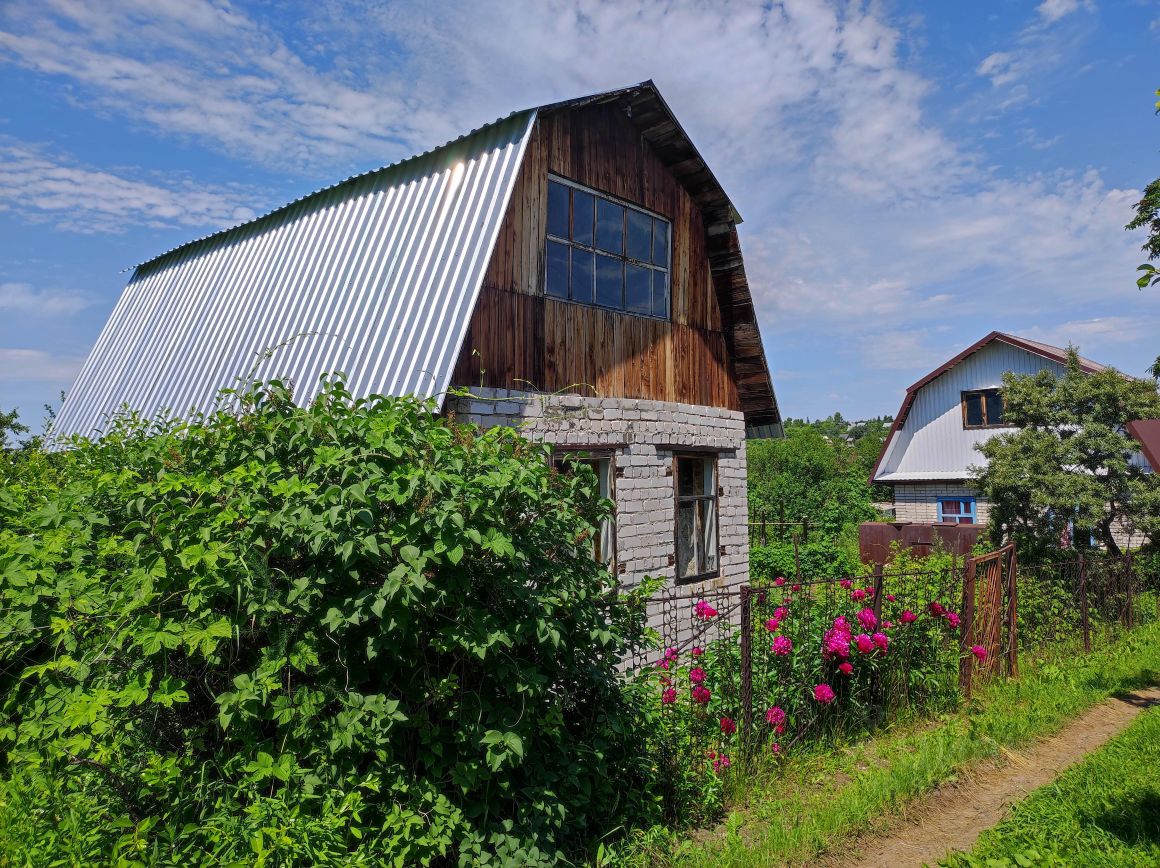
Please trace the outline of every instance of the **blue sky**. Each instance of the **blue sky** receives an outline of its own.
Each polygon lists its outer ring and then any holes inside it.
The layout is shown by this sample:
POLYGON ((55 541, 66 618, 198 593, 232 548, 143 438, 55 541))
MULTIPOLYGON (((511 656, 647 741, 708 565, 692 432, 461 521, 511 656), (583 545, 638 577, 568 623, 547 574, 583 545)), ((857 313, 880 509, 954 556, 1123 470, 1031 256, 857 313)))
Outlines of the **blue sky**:
POLYGON ((895 412, 905 386, 993 328, 1059 344, 1074 342, 1090 357, 1139 375, 1160 352, 1160 293, 1137 291, 1133 274, 1142 238, 1122 231, 1143 185, 1160 174, 1160 120, 1152 112, 1160 84, 1160 3, 1104 0, 946 3, 707 2, 369 3, 334 0, 293 3, 192 0, 4 0, 0 19, 0 407, 17 406, 32 420, 70 384, 129 276, 123 270, 182 242, 235 223, 354 173, 422 151, 512 110, 653 78, 746 219, 740 231, 767 352, 784 415, 817 417, 839 410, 850 419, 895 412))

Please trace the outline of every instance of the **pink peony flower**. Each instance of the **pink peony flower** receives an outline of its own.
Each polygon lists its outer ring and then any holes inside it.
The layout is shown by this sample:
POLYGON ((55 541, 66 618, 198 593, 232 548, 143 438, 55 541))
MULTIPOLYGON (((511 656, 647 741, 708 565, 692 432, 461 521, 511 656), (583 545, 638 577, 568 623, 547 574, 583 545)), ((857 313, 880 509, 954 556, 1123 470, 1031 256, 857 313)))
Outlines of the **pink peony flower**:
POLYGON ((772 617, 766 621, 765 624, 766 629, 770 632, 775 632, 779 629, 780 625, 779 621, 776 617, 772 617))
POLYGON ((661 699, 663 704, 672 704, 676 702, 677 693, 676 688, 670 687, 663 691, 661 699))
POLYGON ((711 692, 701 684, 696 684, 691 691, 692 699, 699 704, 707 704, 710 700, 712 696, 711 692))
POLYGON ((941 604, 937 602, 931 602, 928 607, 931 614, 937 617, 940 617, 944 615, 946 611, 945 607, 941 604))
POLYGON ((871 608, 865 608, 857 613, 857 618, 863 629, 872 630, 877 626, 878 619, 871 608))
POLYGON ((850 676, 853 672, 853 665, 849 661, 845 661, 839 665, 837 669, 845 675, 850 676))
POLYGON ((888 620, 884 620, 882 623, 883 630, 888 630, 894 626, 892 622, 888 620))
POLYGON ((730 767, 730 762, 728 757, 724 754, 721 754, 713 759, 712 762, 714 772, 720 773, 721 771, 730 767))
POLYGON ((788 609, 783 606, 776 608, 773 617, 780 621, 785 620, 788 614, 788 609))
POLYGON ((857 588, 850 592, 850 598, 854 601, 862 601, 866 599, 867 595, 866 589, 857 588))
POLYGON ((785 585, 786 581, 784 577, 779 576, 774 579, 774 585, 780 587, 785 585))
POLYGON ((791 590, 795 593, 801 591, 802 587, 801 583, 793 583, 791 590))
POLYGON ((719 723, 721 732, 726 735, 731 735, 735 733, 737 728, 735 721, 728 717, 721 717, 719 723))
POLYGON ((979 645, 971 646, 970 653, 973 654, 980 663, 984 662, 987 656, 987 649, 979 645))
POLYGON ((706 677, 704 669, 700 667, 696 667, 689 671, 689 679, 691 683, 698 684, 703 683, 706 677))
POLYGON ((674 647, 669 647, 665 649, 664 655, 665 659, 672 660, 678 658, 678 650, 674 647))
POLYGON ((897 600, 896 599, 895 595, 891 594, 887 594, 886 599, 890 602, 894 602, 897 600))
POLYGON ((850 589, 852 586, 852 580, 846 579, 842 579, 839 584, 844 589, 850 589))
POLYGON ((697 646, 692 648, 691 653, 693 657, 701 657, 705 652, 703 648, 697 646))
POLYGON ((780 743, 774 741, 771 745, 771 750, 772 754, 776 756, 781 754, 782 750, 780 743))
POLYGON ((829 704, 835 700, 835 693, 829 685, 823 683, 815 686, 813 692, 814 697, 817 702, 824 704, 829 704))
POLYGON ((859 652, 863 654, 868 654, 874 651, 875 645, 870 636, 866 634, 859 634, 854 640, 859 652))
POLYGON ((846 630, 834 628, 825 632, 823 639, 823 659, 844 658, 849 656, 850 651, 849 647, 851 639, 850 633, 846 630))
POLYGON ((768 709, 765 716, 768 724, 773 727, 778 727, 784 725, 786 718, 786 714, 784 710, 778 706, 774 706, 768 709))
POLYGON ((782 656, 788 656, 792 650, 792 642, 788 637, 782 636, 777 636, 774 640, 771 650, 775 655, 782 656))
POLYGON ((912 623, 917 620, 917 616, 911 611, 907 609, 902 612, 900 619, 903 624, 907 624, 912 623))
POLYGON ((880 632, 876 632, 871 637, 874 644, 880 651, 884 653, 888 650, 889 642, 888 636, 884 633, 880 632))
POLYGON ((849 632, 849 626, 847 620, 843 615, 838 617, 833 620, 833 628, 849 632))
POLYGON ((718 615, 718 611, 704 600, 699 600, 694 606, 694 612, 697 617, 708 620, 718 615))
POLYGON ((958 628, 960 624, 960 618, 958 614, 953 612, 947 612, 945 617, 949 625, 953 628, 958 628))

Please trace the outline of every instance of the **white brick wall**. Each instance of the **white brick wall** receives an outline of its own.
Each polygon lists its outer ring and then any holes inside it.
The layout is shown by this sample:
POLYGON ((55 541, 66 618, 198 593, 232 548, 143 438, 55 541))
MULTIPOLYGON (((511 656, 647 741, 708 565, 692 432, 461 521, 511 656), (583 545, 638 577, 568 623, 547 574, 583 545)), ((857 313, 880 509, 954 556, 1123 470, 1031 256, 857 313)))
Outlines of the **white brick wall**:
POLYGON ((989 514, 989 502, 978 494, 974 488, 965 484, 953 482, 926 482, 922 483, 893 483, 894 497, 895 522, 933 523, 938 521, 938 498, 943 497, 965 497, 972 496, 976 498, 977 523, 983 524, 987 522, 989 514))
POLYGON ((718 474, 719 577, 680 587, 691 594, 705 589, 738 586, 748 580, 748 519, 744 417, 741 412, 686 404, 633 399, 586 397, 572 394, 548 395, 500 389, 475 389, 470 397, 449 398, 445 409, 459 420, 488 428, 502 425, 519 428, 523 435, 565 447, 585 446, 612 450, 616 464, 616 550, 625 586, 634 586, 646 575, 666 577, 669 587, 675 583, 675 504, 673 456, 681 447, 716 450, 718 474))

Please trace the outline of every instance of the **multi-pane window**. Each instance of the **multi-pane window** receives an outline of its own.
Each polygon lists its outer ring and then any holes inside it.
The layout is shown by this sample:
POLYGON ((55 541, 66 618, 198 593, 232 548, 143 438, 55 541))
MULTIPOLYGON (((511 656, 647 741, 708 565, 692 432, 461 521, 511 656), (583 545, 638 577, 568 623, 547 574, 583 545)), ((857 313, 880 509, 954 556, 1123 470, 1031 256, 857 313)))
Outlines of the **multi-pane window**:
POLYGON ((990 389, 967 391, 962 392, 962 407, 964 428, 978 428, 1003 426, 1003 401, 999 389, 990 389))
MULTIPOLYGON (((615 466, 611 453, 586 453, 560 453, 553 457, 554 466, 560 473, 570 473, 576 465, 585 465, 595 473, 599 489, 599 497, 615 501, 614 489, 615 466)), ((592 542, 592 554, 594 558, 614 570, 616 566, 615 531, 615 517, 608 517, 598 526, 596 534, 592 542)))
POLYGON ((938 522, 964 524, 977 524, 976 501, 974 497, 961 497, 959 498, 939 498, 938 503, 938 522))
POLYGON ((670 223, 643 210, 592 191, 554 178, 548 178, 547 235, 545 253, 545 294, 550 297, 647 316, 668 318, 670 293, 670 223))
POLYGON ((681 456, 674 457, 676 481, 676 578, 678 582, 695 580, 716 576, 718 569, 716 457, 703 455, 681 456))

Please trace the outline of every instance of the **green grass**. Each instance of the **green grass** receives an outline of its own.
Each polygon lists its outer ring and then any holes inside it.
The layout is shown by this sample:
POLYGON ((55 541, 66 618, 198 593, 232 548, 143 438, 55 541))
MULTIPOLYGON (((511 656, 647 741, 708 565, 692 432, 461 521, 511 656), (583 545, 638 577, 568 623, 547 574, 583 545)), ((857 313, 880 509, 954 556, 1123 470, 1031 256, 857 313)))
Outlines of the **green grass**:
POLYGON ((959 855, 943 863, 958 868, 1043 865, 1123 866, 1160 866, 1160 708, 1145 711, 1128 729, 1050 784, 1040 788, 1016 806, 1009 818, 984 834, 969 855, 959 855))
POLYGON ((1160 625, 1151 624, 1085 657, 1073 649, 1056 648, 1035 660, 1021 659, 1022 677, 1017 681, 995 680, 959 711, 925 722, 898 723, 859 743, 823 744, 786 762, 777 774, 762 768, 740 771, 731 785, 732 812, 718 829, 690 836, 658 828, 635 834, 626 845, 622 843, 607 864, 676 868, 765 866, 806 862, 824 851, 838 849, 858 835, 883 828, 901 808, 968 767, 1057 730, 1082 711, 1113 694, 1160 682, 1160 625))

